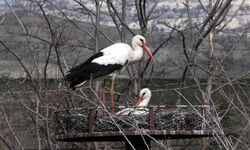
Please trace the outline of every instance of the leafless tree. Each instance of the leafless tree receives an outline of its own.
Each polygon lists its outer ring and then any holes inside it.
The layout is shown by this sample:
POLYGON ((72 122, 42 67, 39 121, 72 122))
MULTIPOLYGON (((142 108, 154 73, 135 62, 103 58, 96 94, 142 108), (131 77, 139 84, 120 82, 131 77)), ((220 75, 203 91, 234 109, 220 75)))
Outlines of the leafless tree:
MULTIPOLYGON (((245 78, 250 74, 249 70, 239 73, 235 76, 231 75, 227 68, 233 53, 239 48, 239 43, 248 43, 250 38, 246 38, 246 31, 242 32, 235 31, 235 36, 230 37, 225 31, 230 23, 238 14, 241 8, 247 0, 241 0, 237 9, 232 9, 233 0, 213 0, 205 1, 197 0, 197 6, 201 7, 203 15, 196 17, 192 12, 193 5, 191 1, 187 0, 181 4, 186 8, 182 15, 186 16, 186 20, 180 23, 176 20, 156 22, 160 15, 153 15, 163 1, 157 0, 152 1, 140 0, 131 1, 123 0, 117 1, 107 0, 103 1, 99 0, 88 1, 96 7, 91 8, 85 1, 73 0, 74 4, 62 7, 52 0, 36 0, 12 1, 4 0, 9 12, 0 17, 0 31, 7 35, 0 37, 0 49, 10 58, 15 60, 15 64, 24 75, 19 75, 20 79, 5 78, 9 75, 0 74, 1 91, 0 96, 0 120, 6 128, 0 134, 0 148, 15 149, 37 148, 37 149, 84 148, 90 149, 92 145, 84 143, 62 143, 54 140, 53 118, 54 113, 63 109, 69 110, 80 107, 84 108, 95 107, 109 116, 114 123, 115 116, 111 114, 108 107, 104 107, 100 98, 98 81, 91 81, 83 86, 79 91, 73 92, 67 88, 67 84, 63 80, 65 74, 69 68, 85 60, 90 55, 97 52, 102 48, 115 42, 120 42, 130 43, 130 37, 136 34, 141 34, 145 36, 155 55, 163 59, 171 59, 170 63, 176 69, 172 70, 158 62, 153 63, 145 57, 140 63, 132 66, 124 73, 127 77, 125 85, 122 80, 115 94, 121 97, 116 101, 128 100, 133 104, 135 97, 143 86, 152 87, 153 94, 157 96, 158 102, 153 102, 154 105, 159 104, 169 106, 172 100, 174 105, 188 104, 192 108, 197 104, 213 107, 216 115, 209 114, 216 124, 216 133, 213 138, 187 142, 171 141, 166 140, 162 142, 152 138, 157 148, 167 148, 176 143, 184 143, 183 149, 188 148, 191 143, 203 142, 198 148, 205 149, 213 148, 228 149, 245 149, 250 147, 248 143, 249 129, 249 83, 245 78), (163 84, 167 75, 171 72, 182 71, 180 82, 163 84), (177 42, 178 59, 163 55, 172 49, 167 46, 177 42), (129 17, 132 13, 130 8, 135 9, 134 16, 138 22, 138 29, 131 28, 129 17), (154 29, 158 25, 164 25, 170 32, 164 32, 154 29), (109 27, 102 24, 103 19, 108 18, 113 26, 109 27), (17 128, 19 124, 28 127, 27 131, 21 131, 17 128), (234 129, 228 129, 228 125, 233 125, 227 119, 235 121, 234 129), (6 100, 11 100, 16 110, 11 109, 6 100), (221 37, 226 39, 227 43, 220 44, 221 37), (19 45, 14 48, 15 41, 19 41, 19 45), (228 39, 220 35, 224 32, 228 39), (18 49, 26 49, 25 54, 18 49), (24 7, 16 9, 17 4, 24 7), (30 139, 36 139, 30 143, 27 143, 30 139), (158 79, 163 74, 163 79, 158 79), (15 111, 20 114, 15 116, 15 111), (234 134, 227 135, 230 131, 234 134), (25 12, 27 8, 31 10, 25 12)), ((95 148, 102 147, 108 148, 110 144, 95 143, 95 148)), ((118 124, 115 124, 120 131, 122 131, 118 124)), ((168 12, 162 11, 162 15, 168 12)))

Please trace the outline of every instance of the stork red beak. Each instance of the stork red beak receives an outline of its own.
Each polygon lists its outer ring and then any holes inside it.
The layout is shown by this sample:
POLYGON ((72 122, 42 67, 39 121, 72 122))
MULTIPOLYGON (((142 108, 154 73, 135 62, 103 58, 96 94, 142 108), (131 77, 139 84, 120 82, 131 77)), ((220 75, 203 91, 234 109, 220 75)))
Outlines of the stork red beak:
POLYGON ((155 60, 155 59, 150 50, 148 46, 144 43, 142 46, 142 47, 148 55, 154 62, 155 60))
POLYGON ((138 106, 143 100, 144 99, 142 95, 136 102, 135 106, 138 106))

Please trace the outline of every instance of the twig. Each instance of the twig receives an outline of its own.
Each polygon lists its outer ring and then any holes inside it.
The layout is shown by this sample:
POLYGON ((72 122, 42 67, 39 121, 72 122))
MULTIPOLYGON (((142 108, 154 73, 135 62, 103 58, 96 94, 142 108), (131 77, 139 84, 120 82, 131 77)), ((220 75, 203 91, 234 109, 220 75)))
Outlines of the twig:
MULTIPOLYGON (((14 131, 13 130, 8 118, 6 114, 6 112, 3 106, 2 101, 0 101, 1 109, 3 113, 3 115, 7 124, 10 131, 14 138, 18 144, 20 148, 20 149, 24 150, 24 149, 21 143, 17 137, 14 131)), ((1 99, 3 98, 2 96, 1 99)))

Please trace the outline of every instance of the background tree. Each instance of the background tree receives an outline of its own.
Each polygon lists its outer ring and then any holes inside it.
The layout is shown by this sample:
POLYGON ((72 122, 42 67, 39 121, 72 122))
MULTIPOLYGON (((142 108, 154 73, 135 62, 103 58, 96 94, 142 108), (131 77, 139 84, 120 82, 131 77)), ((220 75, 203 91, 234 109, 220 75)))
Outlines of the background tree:
MULTIPOLYGON (((141 34, 145 36, 157 60, 154 64, 146 57, 138 64, 133 66, 120 75, 126 79, 117 78, 118 83, 116 95, 118 104, 133 104, 135 97, 142 87, 149 86, 153 93, 152 105, 163 105, 167 106, 179 104, 191 106, 197 105, 210 105, 215 109, 216 115, 212 117, 217 124, 217 134, 213 138, 201 140, 167 140, 155 142, 156 148, 167 147, 193 149, 195 145, 199 145, 197 149, 246 149, 250 147, 248 143, 249 137, 249 72, 249 28, 249 24, 233 30, 228 28, 241 12, 248 12, 246 5, 247 1, 242 0, 235 5, 232 0, 215 0, 203 1, 197 0, 195 4, 191 1, 186 0, 181 3, 171 1, 155 0, 151 1, 141 0, 129 1, 123 0, 117 1, 105 0, 82 1, 78 0, 68 1, 35 0, 9 1, 5 0, 4 4, 8 9, 0 18, 0 62, 4 65, 0 65, 1 70, 0 75, 0 118, 2 131, 0 135, 0 149, 18 149, 35 148, 39 149, 80 148, 90 148, 94 145, 83 143, 63 143, 54 141, 52 123, 54 112, 65 108, 69 109, 80 107, 84 108, 100 106, 100 97, 98 93, 98 84, 91 82, 85 84, 78 92, 73 92, 67 89, 67 85, 63 79, 67 70, 85 60, 92 54, 113 43, 121 41, 127 43, 131 43, 131 37, 136 34, 141 34), (174 10, 170 9, 170 5, 164 5, 164 1, 175 5, 174 10), (239 67, 232 66, 235 62, 239 67), (160 20, 163 15, 166 20, 160 20)), ((114 147, 119 144, 95 143, 94 147, 107 148, 114 147)))

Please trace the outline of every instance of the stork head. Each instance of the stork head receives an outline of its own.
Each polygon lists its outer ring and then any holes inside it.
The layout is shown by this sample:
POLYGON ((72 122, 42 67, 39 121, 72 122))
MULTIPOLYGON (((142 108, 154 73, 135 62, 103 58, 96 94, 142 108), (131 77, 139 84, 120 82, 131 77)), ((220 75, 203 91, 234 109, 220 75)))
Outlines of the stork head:
POLYGON ((147 88, 143 88, 140 92, 140 96, 138 100, 137 101, 135 106, 138 107, 146 107, 148 104, 151 98, 151 91, 147 88))
POLYGON ((134 48, 139 46, 143 48, 143 49, 152 60, 154 61, 155 59, 150 50, 146 42, 146 40, 143 36, 139 35, 135 35, 132 40, 132 44, 134 48))

